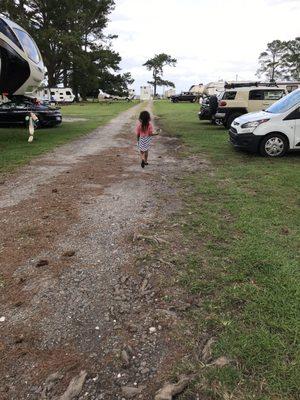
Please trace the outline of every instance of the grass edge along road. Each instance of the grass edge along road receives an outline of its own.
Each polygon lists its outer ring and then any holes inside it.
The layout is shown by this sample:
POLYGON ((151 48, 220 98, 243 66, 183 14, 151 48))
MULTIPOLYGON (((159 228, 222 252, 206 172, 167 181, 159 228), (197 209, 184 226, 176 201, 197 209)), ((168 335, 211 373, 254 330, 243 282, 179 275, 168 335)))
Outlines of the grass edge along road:
POLYGON ((17 127, 0 128, 0 173, 9 172, 13 170, 17 167, 25 164, 33 158, 49 151, 74 139, 89 133, 98 127, 104 125, 119 114, 135 105, 137 103, 122 102, 110 103, 112 104, 90 103, 83 103, 65 106, 61 107, 63 117, 78 118, 72 122, 64 122, 59 126, 46 129, 40 129, 35 132, 35 140, 30 144, 27 142, 28 138, 28 129, 17 127))
POLYGON ((168 255, 174 266, 174 282, 178 282, 189 293, 200 298, 200 307, 188 312, 188 325, 193 331, 192 339, 182 336, 182 340, 189 351, 190 358, 177 367, 176 372, 195 373, 197 378, 181 399, 189 399, 198 394, 210 399, 285 399, 299 399, 300 366, 299 339, 300 326, 299 253, 299 168, 300 154, 291 154, 281 159, 270 159, 235 151, 228 143, 228 131, 197 120, 198 105, 155 102, 155 113, 159 118, 158 122, 167 134, 177 136, 185 144, 181 157, 189 157, 196 162, 206 158, 210 166, 208 171, 199 170, 180 178, 180 192, 183 209, 177 217, 185 250, 181 256, 168 255), (207 352, 212 354, 204 363, 198 346, 204 336, 206 341, 212 338, 207 352), (223 357, 224 366, 217 368, 208 364, 219 357, 223 357))

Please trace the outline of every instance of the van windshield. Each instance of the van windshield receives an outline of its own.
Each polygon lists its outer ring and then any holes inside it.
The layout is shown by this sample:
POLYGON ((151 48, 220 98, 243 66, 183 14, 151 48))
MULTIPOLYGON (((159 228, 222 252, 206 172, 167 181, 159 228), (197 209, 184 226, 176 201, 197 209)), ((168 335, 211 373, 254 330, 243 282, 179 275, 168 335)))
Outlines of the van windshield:
POLYGON ((283 113, 287 111, 299 103, 300 103, 300 90, 297 90, 293 92, 282 98, 272 105, 267 109, 266 108, 266 112, 277 114, 283 113))

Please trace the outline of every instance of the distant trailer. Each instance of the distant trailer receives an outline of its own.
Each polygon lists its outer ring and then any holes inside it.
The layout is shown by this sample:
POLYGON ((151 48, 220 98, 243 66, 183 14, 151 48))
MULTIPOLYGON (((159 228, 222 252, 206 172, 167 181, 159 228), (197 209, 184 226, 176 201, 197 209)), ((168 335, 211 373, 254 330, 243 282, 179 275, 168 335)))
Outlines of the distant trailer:
POLYGON ((150 86, 141 86, 140 89, 140 100, 142 101, 146 101, 151 99, 152 97, 152 87, 150 86))
POLYGON ((176 94, 176 90, 174 89, 167 89, 166 91, 165 89, 164 96, 165 98, 169 99, 176 94))
POLYGON ((300 81, 277 81, 276 84, 279 87, 284 89, 289 93, 300 88, 300 81))
POLYGON ((54 101, 57 103, 73 103, 75 99, 75 96, 71 88, 43 88, 34 93, 35 96, 39 99, 43 101, 54 101))
POLYGON ((199 83, 201 84, 192 85, 189 90, 190 93, 193 93, 199 95, 203 95, 204 90, 204 86, 205 87, 203 83, 199 83))
POLYGON ((203 94, 209 96, 216 95, 220 92, 224 91, 224 87, 225 83, 224 81, 219 81, 215 82, 210 82, 204 86, 203 90, 203 94))

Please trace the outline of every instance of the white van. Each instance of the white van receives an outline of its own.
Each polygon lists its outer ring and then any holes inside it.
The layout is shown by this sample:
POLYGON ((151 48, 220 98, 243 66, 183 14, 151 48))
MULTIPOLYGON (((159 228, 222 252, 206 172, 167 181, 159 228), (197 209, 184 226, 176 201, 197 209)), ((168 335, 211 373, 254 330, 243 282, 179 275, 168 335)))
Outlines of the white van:
POLYGON ((258 151, 264 156, 275 157, 280 157, 284 155, 290 150, 300 150, 300 89, 297 89, 276 102, 264 111, 245 114, 235 119, 232 124, 229 132, 230 140, 233 146, 255 152, 258 151))

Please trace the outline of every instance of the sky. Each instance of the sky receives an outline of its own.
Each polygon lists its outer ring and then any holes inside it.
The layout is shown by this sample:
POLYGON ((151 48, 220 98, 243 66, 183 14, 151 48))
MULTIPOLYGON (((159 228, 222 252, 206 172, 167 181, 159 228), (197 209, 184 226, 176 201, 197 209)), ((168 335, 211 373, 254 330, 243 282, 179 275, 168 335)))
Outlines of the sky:
POLYGON ((164 78, 175 83, 177 92, 188 90, 192 84, 205 83, 221 79, 228 80, 237 80, 258 79, 255 75, 258 65, 258 58, 260 53, 265 50, 267 43, 275 39, 290 40, 300 35, 300 0, 116 0, 115 9, 110 16, 110 21, 107 27, 107 33, 117 34, 118 38, 113 40, 113 47, 122 57, 121 72, 130 72, 135 80, 133 85, 138 95, 140 86, 146 84, 151 78, 151 73, 142 65, 156 54, 164 52, 178 59, 176 68, 168 67, 164 68, 164 78))

